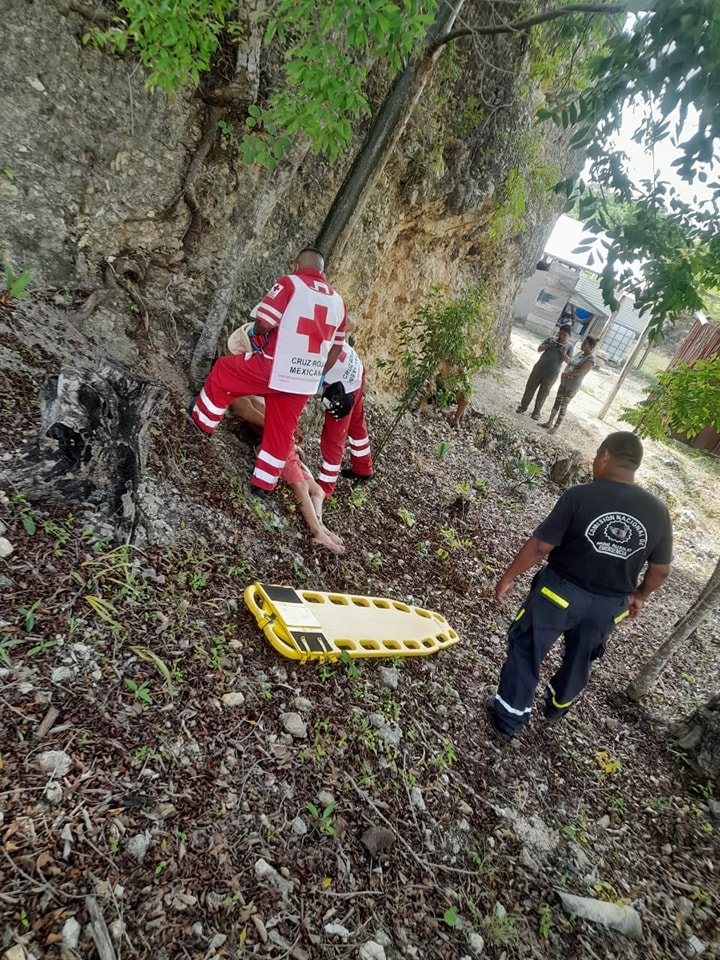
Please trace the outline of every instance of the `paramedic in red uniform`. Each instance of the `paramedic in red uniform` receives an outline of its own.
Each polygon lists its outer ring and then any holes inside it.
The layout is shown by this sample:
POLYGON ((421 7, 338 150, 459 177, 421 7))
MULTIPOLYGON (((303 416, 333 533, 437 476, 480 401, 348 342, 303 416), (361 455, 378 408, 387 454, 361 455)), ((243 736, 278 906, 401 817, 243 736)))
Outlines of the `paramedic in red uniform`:
MULTIPOLYGON (((322 464, 317 480, 327 500, 332 496, 341 467, 346 441, 349 441, 351 467, 342 471, 342 476, 358 479, 370 479, 374 473, 368 433, 365 419, 363 393, 364 395, 365 374, 362 362, 352 346, 345 343, 338 359, 325 375, 325 384, 342 383, 347 394, 353 395, 354 402, 348 415, 338 420, 326 411, 320 441, 322 464)), ((353 319, 348 319, 347 332, 351 334, 355 325, 353 319)))
POLYGON ((222 356, 215 363, 190 412, 193 424, 205 433, 212 434, 222 420, 228 406, 239 396, 262 395, 266 400, 265 427, 250 485, 260 491, 274 491, 293 445, 293 438, 302 411, 309 397, 315 394, 325 370, 334 364, 343 347, 346 324, 346 308, 342 297, 329 286, 323 272, 324 262, 321 253, 313 248, 303 248, 293 266, 293 274, 280 277, 258 306, 252 338, 252 353, 222 356))

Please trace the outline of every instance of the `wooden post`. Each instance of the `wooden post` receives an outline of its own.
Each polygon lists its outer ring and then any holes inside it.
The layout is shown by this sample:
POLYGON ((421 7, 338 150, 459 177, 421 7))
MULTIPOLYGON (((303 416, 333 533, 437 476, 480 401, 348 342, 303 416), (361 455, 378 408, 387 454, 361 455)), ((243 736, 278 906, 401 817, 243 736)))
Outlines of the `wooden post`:
POLYGON ((632 365, 643 344, 648 328, 646 327, 641 333, 633 350, 628 358, 625 362, 617 381, 603 405, 597 417, 603 422, 615 398, 632 367, 632 365))

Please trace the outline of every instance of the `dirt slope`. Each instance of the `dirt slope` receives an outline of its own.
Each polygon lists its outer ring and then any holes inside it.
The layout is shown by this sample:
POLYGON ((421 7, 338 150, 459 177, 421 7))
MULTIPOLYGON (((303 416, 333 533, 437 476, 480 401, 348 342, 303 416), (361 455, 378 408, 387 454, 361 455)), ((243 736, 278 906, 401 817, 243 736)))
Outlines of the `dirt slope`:
MULTIPOLYGON (((478 382, 476 408, 460 432, 442 420, 407 417, 379 459, 375 479, 362 487, 343 482, 325 517, 349 547, 340 559, 310 543, 286 490, 264 505, 246 496, 252 449, 228 427, 206 443, 182 419, 186 396, 173 389, 154 436, 147 480, 172 542, 113 543, 106 524, 84 505, 29 504, 11 487, 0 500, 0 517, 15 551, 1 561, 0 905, 4 958, 261 958, 305 960, 458 960, 465 957, 631 960, 720 956, 717 921, 720 811, 713 785, 694 780, 680 760, 665 727, 714 693, 720 657, 718 624, 708 624, 668 669, 643 709, 629 708, 620 693, 702 582, 702 563, 679 562, 666 589, 646 605, 642 619, 619 630, 587 691, 565 723, 549 728, 536 717, 514 744, 501 747, 488 735, 481 708, 484 689, 495 683, 515 602, 499 609, 491 598, 501 568, 562 490, 551 471, 568 458, 569 435, 594 449, 586 434, 605 432, 577 407, 566 423, 577 430, 551 438, 513 412, 525 374, 525 334, 512 338, 521 362, 478 382), (270 647, 242 602, 244 588, 257 579, 304 589, 387 597, 441 612, 459 635, 459 644, 431 657, 306 664, 281 657, 270 647), (638 942, 563 911, 560 892, 634 907, 643 926, 638 942)), ((37 424, 36 389, 58 358, 28 346, 17 320, 0 325, 0 426, 5 464, 12 463, 37 424)), ((692 509, 697 525, 680 527, 680 554, 703 548, 705 503, 685 500, 689 489, 712 490, 675 448, 656 455, 679 462, 675 518, 692 509)), ((381 437, 388 417, 371 402, 371 435, 381 437)), ((317 463, 317 441, 309 438, 307 456, 317 463)))

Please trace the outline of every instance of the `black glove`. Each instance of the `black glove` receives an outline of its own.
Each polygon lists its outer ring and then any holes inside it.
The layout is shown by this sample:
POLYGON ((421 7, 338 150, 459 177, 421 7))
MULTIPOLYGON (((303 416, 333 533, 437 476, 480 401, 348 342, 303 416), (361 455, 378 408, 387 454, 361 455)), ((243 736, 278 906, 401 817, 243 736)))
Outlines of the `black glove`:
POLYGON ((336 420, 340 420, 346 417, 350 412, 354 403, 354 394, 347 394, 341 382, 336 382, 326 386, 322 395, 322 402, 328 413, 336 420))

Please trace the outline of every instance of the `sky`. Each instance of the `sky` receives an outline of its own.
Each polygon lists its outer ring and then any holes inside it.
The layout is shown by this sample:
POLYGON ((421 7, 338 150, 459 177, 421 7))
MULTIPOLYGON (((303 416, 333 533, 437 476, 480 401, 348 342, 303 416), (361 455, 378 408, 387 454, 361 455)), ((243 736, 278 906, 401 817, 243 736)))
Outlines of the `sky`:
MULTIPOLYGON (((697 182, 690 185, 678 177, 671 163, 680 155, 671 136, 657 143, 652 153, 647 152, 643 146, 632 141, 632 136, 639 124, 640 107, 628 109, 616 146, 628 155, 635 177, 638 181, 652 178, 654 163, 659 178, 672 184, 682 199, 690 204, 695 196, 701 201, 710 197, 710 185, 697 182)), ((563 214, 558 220, 545 248, 549 254, 579 266, 589 266, 594 270, 600 270, 603 264, 602 248, 597 240, 589 252, 580 254, 572 252, 584 238, 589 240, 591 236, 584 233, 580 222, 563 214), (589 263, 590 251, 594 256, 594 263, 589 263)), ((680 140, 686 140, 697 131, 697 115, 691 107, 681 133, 680 140)), ((709 180, 720 179, 720 170, 716 168, 709 180)))

